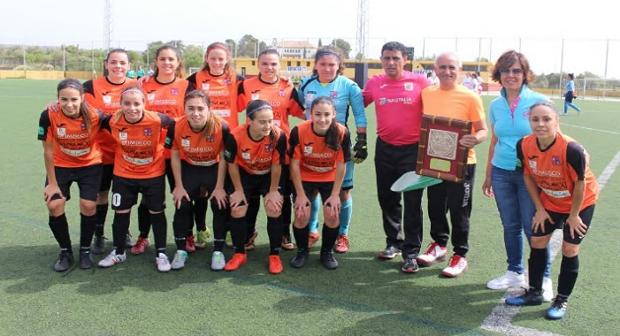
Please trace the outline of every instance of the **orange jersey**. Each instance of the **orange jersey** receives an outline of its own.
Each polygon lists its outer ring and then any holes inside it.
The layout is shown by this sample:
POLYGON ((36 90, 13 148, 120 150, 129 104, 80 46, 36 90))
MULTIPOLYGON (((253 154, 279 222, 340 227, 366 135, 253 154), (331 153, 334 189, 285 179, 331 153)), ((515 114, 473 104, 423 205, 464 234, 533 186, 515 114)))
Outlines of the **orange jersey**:
POLYGON ((153 77, 149 77, 142 83, 141 88, 144 93, 146 98, 145 109, 148 110, 162 113, 174 119, 178 119, 184 115, 184 99, 188 86, 188 80, 177 78, 170 83, 165 84, 158 82, 154 76, 153 77))
POLYGON ((82 117, 74 119, 66 116, 60 107, 57 112, 51 112, 46 109, 41 114, 39 124, 38 139, 44 141, 53 142, 54 160, 54 165, 58 167, 75 168, 88 166, 97 164, 101 164, 101 152, 96 141, 97 134, 101 125, 103 116, 101 112, 94 110, 89 110, 91 119, 90 129, 87 128, 82 117))
POLYGON ((574 186, 576 181, 581 180, 585 181, 585 194, 581 210, 595 203, 598 196, 598 184, 587 163, 587 155, 584 149, 572 139, 559 133, 552 145, 544 150, 540 150, 535 135, 527 136, 521 140, 517 147, 519 156, 523 162, 524 174, 531 176, 540 190, 540 199, 545 209, 560 213, 569 213, 571 208, 574 186))
POLYGON ((162 176, 165 172, 164 151, 164 139, 163 134, 165 129, 169 129, 169 137, 174 137, 174 120, 163 114, 150 111, 144 111, 144 117, 139 121, 132 124, 126 121, 120 110, 119 112, 106 119, 103 126, 109 130, 118 145, 115 155, 114 168, 114 175, 126 178, 135 179, 144 179, 162 176))
POLYGON ((345 162, 349 161, 351 156, 350 149, 351 145, 349 133, 345 126, 338 124, 340 149, 336 150, 328 147, 324 137, 315 133, 312 127, 312 121, 305 121, 294 127, 291 132, 289 146, 289 155, 294 159, 299 161, 301 176, 302 181, 311 182, 331 182, 335 181, 336 175, 336 167, 338 162, 345 162))
POLYGON ((264 175, 270 173, 272 165, 284 164, 286 148, 286 135, 279 129, 275 126, 271 136, 267 136, 260 140, 256 141, 251 138, 249 134, 249 125, 244 125, 238 127, 232 131, 232 136, 227 139, 225 146, 225 157, 228 162, 237 164, 242 169, 249 174, 254 175, 264 175))
POLYGON ((180 159, 192 165, 199 166, 211 166, 217 164, 220 160, 220 154, 224 149, 224 139, 231 135, 226 122, 222 122, 221 128, 214 130, 213 135, 207 136, 201 131, 195 132, 191 127, 186 117, 184 117, 176 121, 175 125, 174 138, 172 142, 172 148, 179 151, 180 159))
POLYGON ((281 77, 274 83, 269 83, 262 81, 260 76, 244 80, 239 84, 238 95, 238 104, 239 110, 245 109, 250 101, 259 99, 267 101, 272 107, 274 112, 274 124, 283 130, 288 135, 290 131, 288 119, 289 115, 304 119, 305 115, 304 108, 301 102, 299 101, 297 92, 293 84, 288 79, 281 77))
MULTIPOLYGON (((103 112, 105 116, 111 115, 120 109, 120 100, 122 91, 126 88, 137 85, 134 79, 127 78, 124 83, 120 84, 111 83, 105 76, 101 76, 94 80, 89 80, 84 83, 84 96, 87 103, 91 106, 103 112)), ((114 160, 114 154, 116 143, 109 132, 101 130, 97 136, 97 140, 102 153, 102 164, 112 164, 114 160)))
POLYGON ((238 79, 236 75, 229 76, 225 74, 218 76, 213 76, 206 70, 202 70, 191 75, 188 79, 192 89, 196 89, 201 90, 208 95, 210 102, 210 109, 217 115, 226 121, 232 131, 239 125, 238 113, 240 110, 237 105, 237 101, 238 79))

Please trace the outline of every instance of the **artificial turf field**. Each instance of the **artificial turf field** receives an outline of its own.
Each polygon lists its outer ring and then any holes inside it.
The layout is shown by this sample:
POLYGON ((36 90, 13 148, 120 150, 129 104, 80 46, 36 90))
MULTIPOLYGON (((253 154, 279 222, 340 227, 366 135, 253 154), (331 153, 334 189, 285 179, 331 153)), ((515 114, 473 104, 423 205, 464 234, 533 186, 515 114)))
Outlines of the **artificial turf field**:
MULTIPOLYGON (((351 252, 337 256, 341 266, 336 271, 327 271, 319 264, 316 246, 308 263, 302 270, 289 268, 288 261, 295 252, 282 252, 286 270, 276 277, 267 272, 268 244, 264 216, 259 217, 257 249, 249 254, 249 262, 235 273, 209 271, 210 248, 192 254, 184 270, 160 275, 154 267, 154 250, 150 248, 141 256, 129 256, 126 262, 110 269, 74 270, 64 275, 51 270, 59 249, 47 225, 47 213, 42 197, 44 174, 41 144, 36 139, 39 114, 44 106, 55 98, 55 81, 0 80, 0 110, 4 118, 0 135, 2 190, 0 194, 0 335, 172 335, 185 334, 208 335, 400 335, 495 334, 479 328, 505 292, 486 290, 485 282, 505 272, 505 255, 500 221, 494 202, 481 194, 488 141, 478 148, 478 167, 470 235, 469 270, 457 279, 446 279, 438 276, 445 263, 422 270, 413 276, 399 272, 401 260, 382 262, 375 259, 376 252, 384 247, 384 237, 376 194, 372 156, 374 152, 374 109, 368 108, 370 159, 356 167, 353 222, 350 230, 351 252)), ((620 203, 620 173, 615 173, 604 187, 597 205, 592 228, 582 246, 580 275, 569 304, 568 316, 560 322, 548 322, 541 317, 548 305, 523 308, 512 321, 513 325, 565 335, 617 335, 620 324, 617 308, 620 295, 620 269, 615 262, 620 254, 618 216, 615 209, 620 203)), ((620 103, 576 100, 584 112, 562 117, 563 131, 581 142, 591 154, 591 167, 597 177, 620 149, 620 103)), ((78 193, 75 186, 67 210, 74 249, 79 241, 78 193)), ((168 256, 173 257, 172 229, 169 223, 168 256)), ((430 241, 428 220, 425 215, 424 247, 430 241)), ((557 279, 560 258, 556 258, 553 270, 554 287, 557 279)), ((111 237, 111 211, 106 224, 106 236, 111 237)), ((136 235, 138 226, 133 216, 131 230, 136 235)), ((173 209, 168 202, 167 217, 171 222, 173 209)))

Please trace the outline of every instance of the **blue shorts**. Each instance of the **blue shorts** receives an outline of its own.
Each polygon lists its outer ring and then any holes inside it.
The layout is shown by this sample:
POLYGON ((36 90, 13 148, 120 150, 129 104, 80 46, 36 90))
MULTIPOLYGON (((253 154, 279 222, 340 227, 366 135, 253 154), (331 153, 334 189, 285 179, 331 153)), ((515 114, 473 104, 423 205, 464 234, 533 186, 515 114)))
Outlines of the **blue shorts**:
POLYGON ((351 160, 347 162, 346 163, 346 170, 342 185, 342 190, 349 190, 353 188, 354 167, 355 163, 351 160))

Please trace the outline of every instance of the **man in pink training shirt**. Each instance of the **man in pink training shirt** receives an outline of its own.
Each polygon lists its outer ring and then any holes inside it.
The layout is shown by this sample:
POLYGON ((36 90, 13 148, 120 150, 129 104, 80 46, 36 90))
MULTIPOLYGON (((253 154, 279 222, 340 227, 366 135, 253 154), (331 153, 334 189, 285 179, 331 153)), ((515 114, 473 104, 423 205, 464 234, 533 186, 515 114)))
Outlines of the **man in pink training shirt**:
POLYGON ((389 260, 402 253, 404 261, 401 270, 406 273, 418 272, 416 257, 420 252, 422 233, 422 215, 421 202, 423 190, 417 190, 404 192, 404 217, 402 214, 401 193, 391 191, 390 187, 402 174, 415 170, 422 113, 421 91, 428 85, 425 76, 404 71, 407 55, 406 47, 400 42, 388 42, 382 46, 381 59, 385 74, 375 76, 368 81, 363 92, 364 100, 366 106, 374 101, 377 121, 377 135, 375 157, 376 179, 379 203, 382 211, 383 226, 386 236, 386 248, 379 252, 378 259, 389 260))

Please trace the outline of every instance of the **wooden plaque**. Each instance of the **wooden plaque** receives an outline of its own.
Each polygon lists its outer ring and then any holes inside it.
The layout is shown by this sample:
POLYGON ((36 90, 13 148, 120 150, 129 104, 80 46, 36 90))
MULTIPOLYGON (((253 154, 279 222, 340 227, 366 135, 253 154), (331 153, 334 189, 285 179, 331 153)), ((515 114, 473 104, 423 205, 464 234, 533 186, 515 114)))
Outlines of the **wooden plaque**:
POLYGON ((470 121, 466 121, 444 117, 428 115, 423 115, 422 125, 421 126, 416 169, 417 174, 453 182, 463 182, 468 156, 469 149, 459 144, 459 141, 464 135, 471 134, 472 124, 470 121))

